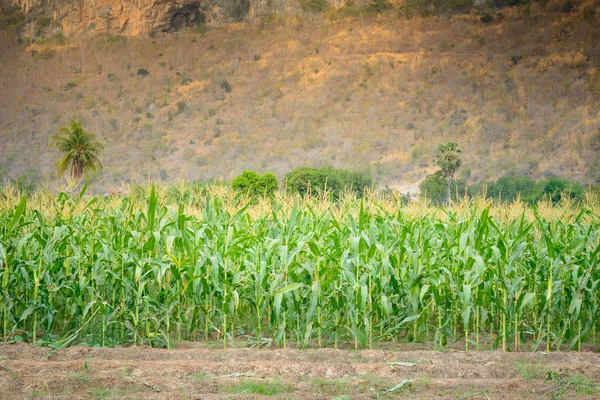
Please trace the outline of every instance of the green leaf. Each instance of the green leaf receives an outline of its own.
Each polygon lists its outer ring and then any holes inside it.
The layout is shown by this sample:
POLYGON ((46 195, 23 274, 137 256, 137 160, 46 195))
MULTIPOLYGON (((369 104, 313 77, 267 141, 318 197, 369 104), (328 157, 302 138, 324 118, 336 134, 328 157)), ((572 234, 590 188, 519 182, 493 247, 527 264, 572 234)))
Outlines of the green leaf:
POLYGON ((10 236, 15 226, 25 212, 27 201, 27 196, 23 195, 20 201, 17 206, 15 213, 14 212, 13 217, 10 222, 7 229, 7 236, 10 236))
POLYGON ((275 292, 275 295, 281 295, 298 289, 306 285, 302 284, 303 283, 292 283, 279 290, 275 292))
POLYGON ((148 204, 147 219, 147 223, 148 231, 150 232, 154 231, 155 217, 157 205, 157 198, 156 189, 153 183, 151 190, 150 196, 148 204))

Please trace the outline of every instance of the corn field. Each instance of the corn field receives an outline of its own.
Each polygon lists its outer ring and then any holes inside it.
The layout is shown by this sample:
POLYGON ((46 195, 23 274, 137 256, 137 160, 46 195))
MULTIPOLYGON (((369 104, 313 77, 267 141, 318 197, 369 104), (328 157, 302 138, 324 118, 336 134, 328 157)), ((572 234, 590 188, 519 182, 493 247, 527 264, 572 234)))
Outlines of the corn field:
POLYGON ((242 340, 259 345, 311 347, 322 346, 368 348, 385 341, 423 341, 440 348, 459 341, 466 349, 541 350, 579 349, 584 343, 597 343, 600 266, 600 209, 598 199, 590 197, 583 204, 542 204, 535 208, 519 204, 495 204, 482 199, 456 204, 442 210, 424 203, 402 204, 392 198, 369 194, 363 200, 348 195, 336 200, 285 195, 255 200, 218 186, 201 189, 185 183, 169 188, 141 185, 131 188, 129 195, 108 197, 42 192, 27 196, 10 187, 0 193, 0 329, 4 342, 19 340, 60 347, 76 343, 105 346, 127 344, 171 347, 176 340, 202 340, 228 347, 242 340))

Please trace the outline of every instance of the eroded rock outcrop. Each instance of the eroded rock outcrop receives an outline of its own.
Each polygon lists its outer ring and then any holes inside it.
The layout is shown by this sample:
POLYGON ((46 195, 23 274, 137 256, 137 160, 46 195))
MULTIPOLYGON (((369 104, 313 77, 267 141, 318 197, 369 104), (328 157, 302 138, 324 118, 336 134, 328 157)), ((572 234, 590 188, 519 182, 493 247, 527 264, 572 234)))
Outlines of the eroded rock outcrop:
POLYGON ((246 18, 255 18, 272 12, 287 13, 296 11, 299 7, 297 0, 128 0, 124 1, 112 0, 12 0, 25 14, 51 18, 54 24, 60 26, 66 36, 82 33, 107 33, 131 36, 148 34, 152 32, 177 30, 187 26, 201 23, 218 24, 240 21, 246 18))

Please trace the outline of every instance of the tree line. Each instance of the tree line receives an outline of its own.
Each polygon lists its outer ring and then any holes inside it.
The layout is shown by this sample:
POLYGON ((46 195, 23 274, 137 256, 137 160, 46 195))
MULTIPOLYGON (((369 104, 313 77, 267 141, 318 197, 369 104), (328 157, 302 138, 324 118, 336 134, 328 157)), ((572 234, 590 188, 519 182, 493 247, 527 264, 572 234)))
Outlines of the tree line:
MULTIPOLYGON (((434 204, 442 205, 468 197, 484 196, 499 201, 513 202, 517 199, 532 204, 547 198, 558 203, 563 197, 578 200, 584 197, 586 189, 582 184, 552 176, 536 181, 528 176, 503 176, 496 180, 469 184, 464 178, 455 179, 455 175, 462 165, 460 146, 454 142, 448 142, 438 145, 435 162, 439 170, 427 176, 419 185, 419 197, 427 199, 434 204)), ((325 167, 310 167, 304 166, 287 173, 284 178, 284 190, 302 195, 319 195, 326 193, 336 199, 345 191, 361 197, 367 189, 375 189, 374 179, 367 172, 325 167)), ((56 164, 58 176, 68 175, 72 179, 76 181, 92 176, 103 168, 100 157, 104 147, 94 134, 85 130, 79 121, 72 120, 68 125, 60 128, 56 135, 51 137, 51 144, 62 153, 56 164)), ((255 171, 246 170, 232 180, 230 184, 235 189, 252 197, 273 196, 281 187, 274 173, 268 172, 261 175, 255 171)), ((29 191, 34 191, 42 177, 26 174, 15 181, 20 188, 29 191)), ((403 201, 410 201, 410 195, 400 194, 399 199, 403 201)))

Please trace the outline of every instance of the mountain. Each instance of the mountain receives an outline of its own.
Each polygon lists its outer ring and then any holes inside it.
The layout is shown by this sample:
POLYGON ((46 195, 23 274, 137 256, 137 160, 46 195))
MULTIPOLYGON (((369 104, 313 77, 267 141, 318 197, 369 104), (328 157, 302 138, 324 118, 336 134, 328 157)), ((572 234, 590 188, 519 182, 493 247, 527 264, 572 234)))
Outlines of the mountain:
POLYGON ((60 155, 48 145, 48 138, 72 119, 78 119, 105 144, 104 170, 96 179, 96 188, 105 189, 124 181, 231 178, 245 169, 274 172, 280 178, 298 165, 329 166, 369 171, 380 185, 410 188, 437 168, 432 163, 439 142, 457 141, 463 149, 462 176, 474 182, 509 174, 537 176, 554 175, 587 183, 600 178, 600 1, 547 1, 505 8, 485 6, 454 12, 419 6, 419 0, 396 4, 380 1, 321 9, 320 3, 249 2, 235 19, 223 4, 152 1, 124 2, 18 1, 26 15, 20 19, 14 9, 3 12, 0 54, 0 175, 13 179, 28 173, 50 183, 55 178, 54 163, 60 155), (109 21, 102 29, 100 8, 110 4, 109 21), (134 4, 144 12, 124 12, 134 4), (214 16, 201 10, 214 10, 214 16))

